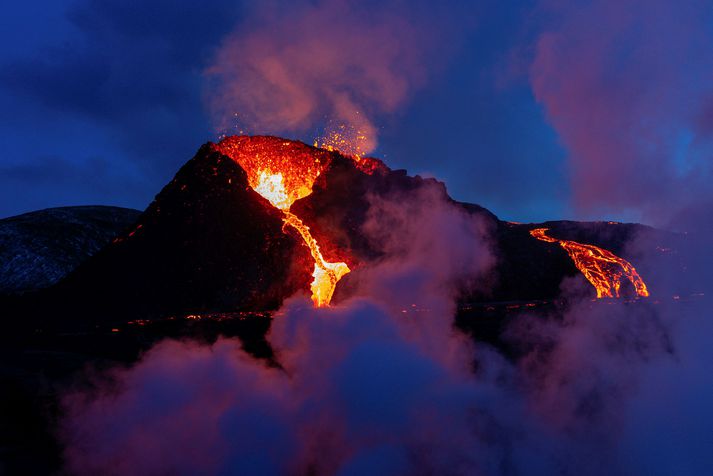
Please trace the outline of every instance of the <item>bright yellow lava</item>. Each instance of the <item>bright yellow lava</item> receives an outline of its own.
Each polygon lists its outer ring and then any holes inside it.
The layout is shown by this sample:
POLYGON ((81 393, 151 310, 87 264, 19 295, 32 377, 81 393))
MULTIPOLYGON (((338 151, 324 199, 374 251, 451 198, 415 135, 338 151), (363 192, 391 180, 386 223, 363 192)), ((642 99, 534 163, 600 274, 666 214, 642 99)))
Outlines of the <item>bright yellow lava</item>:
MULTIPOLYGON (((290 198, 285 189, 282 173, 272 173, 267 170, 258 170, 258 183, 253 186, 254 190, 284 212, 284 224, 294 227, 306 243, 315 262, 314 270, 312 274, 314 279, 311 284, 312 300, 315 305, 320 307, 329 305, 338 281, 351 270, 344 262, 331 263, 324 260, 316 240, 312 237, 308 227, 295 215, 289 211, 290 207, 294 200, 290 198)), ((307 195, 312 191, 308 189, 306 194, 301 196, 307 195)))
POLYGON ((266 170, 261 170, 258 174, 258 183, 253 187, 256 192, 268 200, 276 207, 283 210, 289 209, 291 202, 284 188, 282 173, 271 174, 266 170))
POLYGON ((311 254, 315 262, 314 269, 312 275, 314 279, 311 284, 312 298, 315 305, 319 307, 325 306, 329 304, 333 295, 337 282, 345 275, 350 272, 349 266, 342 262, 332 263, 324 260, 317 243, 311 235, 307 226, 296 216, 288 211, 284 211, 285 215, 285 222, 297 230, 310 249, 311 254))

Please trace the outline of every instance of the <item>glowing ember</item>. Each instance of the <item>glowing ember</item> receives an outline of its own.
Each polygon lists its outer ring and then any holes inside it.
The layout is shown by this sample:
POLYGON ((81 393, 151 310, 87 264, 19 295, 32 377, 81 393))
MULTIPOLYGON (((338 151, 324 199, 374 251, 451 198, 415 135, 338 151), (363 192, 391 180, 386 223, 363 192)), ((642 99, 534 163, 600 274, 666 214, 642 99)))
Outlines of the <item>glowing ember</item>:
POLYGON ((331 151, 336 151, 351 157, 358 163, 362 158, 372 147, 366 133, 352 126, 342 125, 331 128, 325 135, 315 140, 314 146, 331 151))
POLYGON ((530 231, 531 235, 539 240, 554 243, 559 243, 561 247, 565 249, 573 261, 575 265, 595 288, 598 298, 607 297, 620 297, 620 292, 621 281, 624 276, 631 282, 638 296, 645 297, 649 295, 646 285, 633 266, 627 261, 604 249, 591 245, 578 243, 573 241, 559 240, 546 235, 548 228, 538 228, 530 231))
POLYGON ((314 279, 311 284, 312 300, 316 306, 327 306, 330 302, 337 283, 344 275, 350 272, 349 266, 342 262, 332 263, 325 260, 316 241, 312 236, 307 226, 295 215, 289 211, 291 206, 296 200, 308 196, 312 191, 312 187, 322 168, 327 159, 324 151, 317 151, 299 143, 284 141, 278 142, 276 138, 246 137, 230 137, 222 141, 218 146, 219 150, 237 162, 247 172, 249 185, 258 193, 283 212, 285 225, 293 227, 300 235, 308 247, 315 263, 312 275, 314 279))

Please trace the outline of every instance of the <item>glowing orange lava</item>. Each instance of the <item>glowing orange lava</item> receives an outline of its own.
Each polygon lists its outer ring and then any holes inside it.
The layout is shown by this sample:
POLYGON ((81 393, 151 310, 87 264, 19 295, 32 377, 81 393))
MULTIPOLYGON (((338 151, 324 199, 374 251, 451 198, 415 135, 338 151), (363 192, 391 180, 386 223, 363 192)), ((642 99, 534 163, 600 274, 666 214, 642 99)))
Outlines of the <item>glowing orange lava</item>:
POLYGON ((312 299, 316 306, 327 306, 330 302, 338 281, 345 275, 350 272, 349 267, 343 262, 330 263, 324 260, 317 243, 311 235, 307 226, 296 216, 289 211, 285 211, 285 223, 290 225, 298 231, 309 248, 315 264, 312 276, 314 278, 311 284, 312 299))
POLYGON ((285 225, 293 227, 300 235, 309 249, 314 262, 313 280, 311 284, 312 300, 316 306, 327 306, 330 302, 338 281, 351 270, 346 263, 340 262, 332 263, 325 260, 316 241, 312 236, 308 228, 297 216, 290 212, 290 207, 295 201, 311 194, 313 185, 327 160, 328 152, 311 149, 300 143, 268 137, 251 137, 244 136, 226 138, 217 146, 220 151, 234 160, 247 172, 249 186, 283 212, 285 225))
POLYGON ((530 234, 537 239, 545 242, 558 243, 566 250, 575 265, 595 288, 598 298, 609 297, 620 297, 621 278, 626 277, 632 284, 638 296, 647 297, 649 293, 646 285, 633 266, 627 261, 606 250, 593 245, 583 244, 572 241, 556 239, 546 235, 548 228, 530 229, 530 234))

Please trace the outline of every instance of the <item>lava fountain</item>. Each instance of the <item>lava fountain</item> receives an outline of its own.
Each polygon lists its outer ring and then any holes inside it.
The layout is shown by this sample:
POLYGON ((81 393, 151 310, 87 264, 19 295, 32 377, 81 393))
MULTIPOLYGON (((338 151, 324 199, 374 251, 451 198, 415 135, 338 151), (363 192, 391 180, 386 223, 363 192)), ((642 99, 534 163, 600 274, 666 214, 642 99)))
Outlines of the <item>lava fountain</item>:
POLYGON ((315 305, 320 307, 329 305, 337 283, 350 269, 345 262, 329 262, 325 260, 316 241, 312 236, 308 227, 290 209, 294 202, 311 194, 313 185, 329 160, 327 151, 313 149, 303 144, 291 141, 286 141, 271 137, 254 137, 242 136, 225 138, 217 146, 218 150, 234 160, 246 171, 250 187, 283 212, 285 225, 295 229, 308 247, 314 261, 313 280, 311 284, 312 299, 315 305))
POLYGON ((596 290, 598 298, 609 297, 620 297, 621 280, 624 276, 631 282, 638 296, 647 297, 649 293, 646 285, 632 264, 609 251, 595 246, 572 241, 555 239, 547 235, 548 228, 537 228, 530 231, 531 236, 541 241, 557 243, 566 251, 577 267, 596 290))

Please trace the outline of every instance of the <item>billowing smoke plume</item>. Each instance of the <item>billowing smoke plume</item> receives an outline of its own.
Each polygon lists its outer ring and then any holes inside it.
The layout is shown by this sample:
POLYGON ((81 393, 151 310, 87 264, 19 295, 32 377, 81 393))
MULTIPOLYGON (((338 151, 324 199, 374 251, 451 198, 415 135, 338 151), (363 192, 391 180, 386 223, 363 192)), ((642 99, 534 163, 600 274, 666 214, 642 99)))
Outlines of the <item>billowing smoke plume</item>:
POLYGON ((364 233, 381 245, 385 257, 367 267, 350 288, 350 297, 335 308, 315 309, 305 297, 295 297, 287 303, 273 322, 268 339, 274 350, 279 369, 246 355, 236 340, 221 340, 213 346, 167 341, 155 347, 133 368, 113 371, 109 385, 99 383, 96 392, 79 391, 67 397, 64 431, 68 469, 77 474, 208 474, 394 474, 428 470, 440 473, 453 468, 471 470, 485 464, 488 456, 474 452, 479 436, 470 429, 470 413, 492 397, 472 378, 473 352, 471 341, 452 328, 456 277, 478 282, 493 264, 486 230, 480 221, 426 188, 410 196, 409 206, 397 206, 402 197, 373 201, 364 233))
POLYGON ((375 117, 398 110, 416 89, 422 86, 454 45, 455 33, 463 22, 453 10, 423 2, 391 1, 319 0, 314 2, 261 3, 224 42, 208 71, 207 99, 219 129, 231 129, 237 125, 248 133, 295 134, 313 134, 326 127, 327 142, 331 133, 338 132, 346 141, 338 146, 346 153, 363 153, 371 151, 376 145, 377 129, 375 117))
POLYGON ((61 433, 70 474, 316 474, 593 475, 708 474, 713 466, 709 429, 713 419, 709 403, 713 395, 707 364, 713 357, 709 343, 713 336, 709 305, 703 298, 678 301, 657 298, 636 303, 608 300, 592 302, 570 287, 562 293, 570 304, 551 316, 525 314, 514 319, 502 338, 510 352, 472 340, 453 327, 454 302, 460 292, 455 282, 483 285, 494 264, 489 231, 484 224, 427 187, 408 197, 372 198, 363 231, 386 255, 354 272, 337 307, 316 309, 304 295, 289 299, 274 320, 267 338, 275 353, 274 363, 249 356, 236 339, 221 339, 213 345, 165 340, 130 367, 113 369, 89 390, 80 388, 65 396, 61 433))
POLYGON ((706 1, 674 2, 663 0, 540 2, 552 19, 552 27, 542 29, 535 44, 535 56, 530 71, 531 84, 537 100, 543 104, 548 118, 570 155, 571 187, 580 210, 595 214, 629 212, 629 217, 663 225, 681 210, 690 206, 704 194, 711 200, 709 183, 713 177, 713 114, 713 84, 709 79, 713 73, 712 29, 713 11, 706 1))

